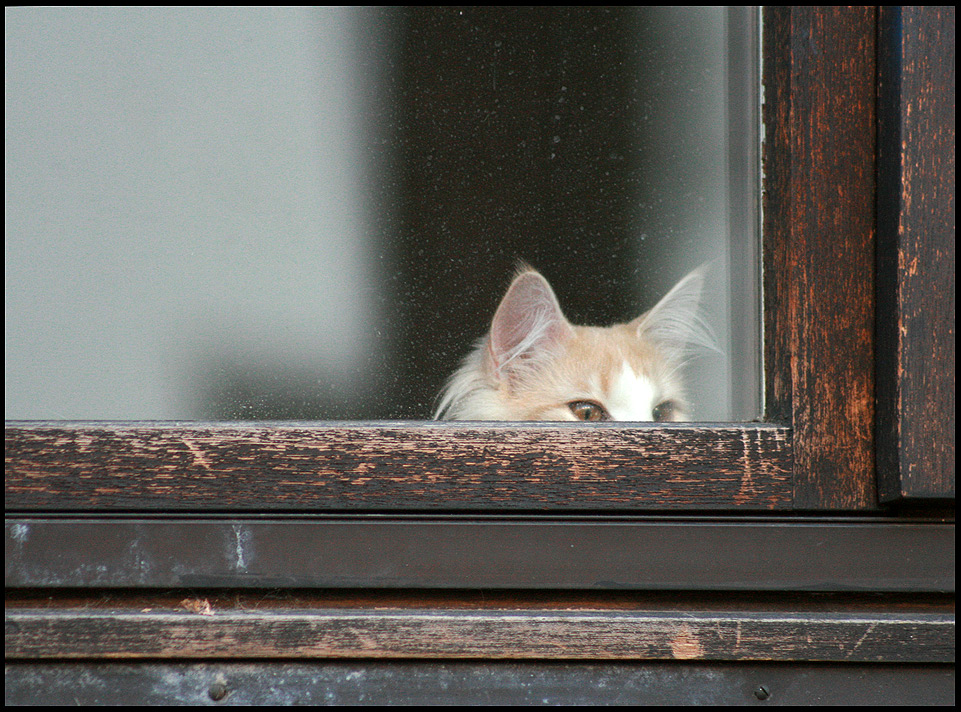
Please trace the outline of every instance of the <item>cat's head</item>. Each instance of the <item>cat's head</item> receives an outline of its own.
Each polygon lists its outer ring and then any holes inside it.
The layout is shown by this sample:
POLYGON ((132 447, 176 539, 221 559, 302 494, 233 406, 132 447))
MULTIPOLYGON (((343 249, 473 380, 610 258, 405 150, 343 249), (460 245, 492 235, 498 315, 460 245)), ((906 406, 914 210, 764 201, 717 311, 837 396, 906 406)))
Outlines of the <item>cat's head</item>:
POLYGON ((575 326, 567 320, 548 281, 534 269, 524 267, 516 275, 496 311, 489 332, 449 383, 442 398, 439 414, 445 418, 491 420, 549 420, 685 421, 689 416, 680 370, 695 345, 711 345, 711 334, 698 314, 705 269, 701 268, 687 275, 652 309, 631 322, 607 327, 575 326))

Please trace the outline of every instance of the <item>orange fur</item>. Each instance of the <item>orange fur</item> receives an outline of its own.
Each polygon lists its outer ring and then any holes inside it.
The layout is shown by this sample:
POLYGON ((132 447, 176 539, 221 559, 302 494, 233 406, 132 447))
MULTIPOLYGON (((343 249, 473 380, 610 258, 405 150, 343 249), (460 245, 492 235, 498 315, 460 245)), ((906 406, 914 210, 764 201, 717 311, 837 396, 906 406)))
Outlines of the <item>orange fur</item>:
POLYGON ((605 327, 574 326, 567 321, 546 279, 527 267, 517 274, 496 312, 489 331, 444 388, 435 418, 463 420, 578 420, 576 403, 595 404, 607 420, 684 420, 689 417, 680 370, 693 344, 711 345, 709 333, 698 314, 698 300, 703 282, 704 268, 691 272, 653 309, 629 323, 605 327))

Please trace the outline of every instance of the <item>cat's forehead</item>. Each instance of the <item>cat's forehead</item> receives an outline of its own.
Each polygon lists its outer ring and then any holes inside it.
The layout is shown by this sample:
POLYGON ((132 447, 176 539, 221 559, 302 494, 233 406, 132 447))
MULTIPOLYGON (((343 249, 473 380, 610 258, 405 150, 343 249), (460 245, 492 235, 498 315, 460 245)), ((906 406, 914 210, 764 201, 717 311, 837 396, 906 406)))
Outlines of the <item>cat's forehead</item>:
POLYGON ((586 367, 590 365, 608 379, 618 377, 625 363, 634 374, 654 377, 666 360, 657 347, 638 334, 635 328, 628 324, 620 324, 609 327, 574 327, 574 338, 569 342, 568 355, 586 367))

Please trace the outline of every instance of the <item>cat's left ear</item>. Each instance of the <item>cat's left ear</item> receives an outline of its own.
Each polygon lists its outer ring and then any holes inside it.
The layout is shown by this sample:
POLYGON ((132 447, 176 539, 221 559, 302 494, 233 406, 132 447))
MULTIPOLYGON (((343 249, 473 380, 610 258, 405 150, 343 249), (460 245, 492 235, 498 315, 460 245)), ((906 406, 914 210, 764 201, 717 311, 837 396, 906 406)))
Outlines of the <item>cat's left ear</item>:
POLYGON ((659 302, 656 306, 632 322, 639 335, 656 342, 668 351, 672 357, 683 359, 684 355, 700 347, 719 352, 715 335, 704 318, 701 304, 705 281, 709 266, 705 264, 692 271, 678 282, 659 302))
POLYGON ((523 270, 516 276, 502 300, 493 319, 488 341, 488 354, 496 372, 503 374, 510 380, 516 380, 534 369, 572 334, 572 328, 564 316, 555 294, 546 279, 535 271, 528 268, 523 270))

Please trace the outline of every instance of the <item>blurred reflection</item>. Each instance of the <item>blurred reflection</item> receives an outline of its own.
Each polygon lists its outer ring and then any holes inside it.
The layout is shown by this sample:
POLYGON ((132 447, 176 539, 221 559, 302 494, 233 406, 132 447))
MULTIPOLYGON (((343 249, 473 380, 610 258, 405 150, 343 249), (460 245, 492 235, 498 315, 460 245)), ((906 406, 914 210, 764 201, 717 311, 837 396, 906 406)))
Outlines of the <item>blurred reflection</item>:
POLYGON ((757 414, 756 175, 750 129, 755 113, 753 17, 745 8, 329 8, 6 8, 5 418, 27 419, 323 419, 428 417, 440 384, 486 327, 518 257, 547 274, 574 323, 608 323, 633 318, 697 263, 714 260, 714 325, 730 358, 698 363, 699 419, 749 418, 757 414))

